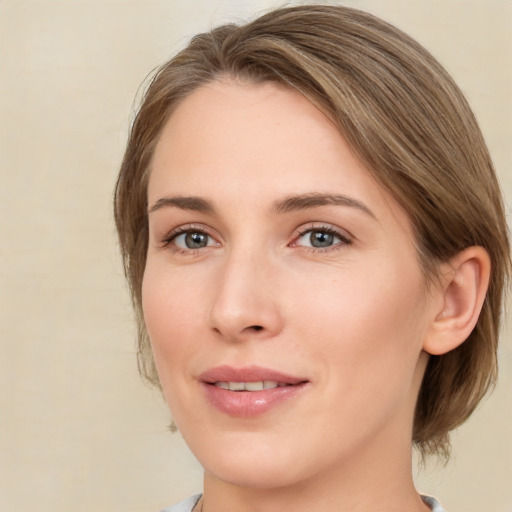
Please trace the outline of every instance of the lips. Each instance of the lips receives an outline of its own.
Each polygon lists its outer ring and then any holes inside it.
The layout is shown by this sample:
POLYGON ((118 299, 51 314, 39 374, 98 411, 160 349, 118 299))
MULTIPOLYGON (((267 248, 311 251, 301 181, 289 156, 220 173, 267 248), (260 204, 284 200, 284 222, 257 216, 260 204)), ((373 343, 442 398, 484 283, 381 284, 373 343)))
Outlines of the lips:
POLYGON ((199 379, 209 402, 216 409, 231 416, 248 418, 261 415, 286 401, 295 397, 307 387, 309 383, 307 379, 286 374, 271 369, 254 366, 239 368, 227 366, 219 366, 210 369, 200 375, 199 379))

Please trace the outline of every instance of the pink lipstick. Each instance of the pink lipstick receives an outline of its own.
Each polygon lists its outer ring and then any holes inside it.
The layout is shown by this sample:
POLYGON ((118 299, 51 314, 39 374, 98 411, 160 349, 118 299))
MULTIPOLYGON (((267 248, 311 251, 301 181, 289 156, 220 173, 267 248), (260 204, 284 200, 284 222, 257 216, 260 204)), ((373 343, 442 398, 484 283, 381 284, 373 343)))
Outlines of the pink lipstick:
POLYGON ((252 366, 238 368, 227 366, 219 366, 210 369, 201 374, 199 379, 210 403, 220 411, 231 416, 249 418, 263 414, 283 402, 296 396, 307 387, 309 380, 289 375, 267 368, 252 366))

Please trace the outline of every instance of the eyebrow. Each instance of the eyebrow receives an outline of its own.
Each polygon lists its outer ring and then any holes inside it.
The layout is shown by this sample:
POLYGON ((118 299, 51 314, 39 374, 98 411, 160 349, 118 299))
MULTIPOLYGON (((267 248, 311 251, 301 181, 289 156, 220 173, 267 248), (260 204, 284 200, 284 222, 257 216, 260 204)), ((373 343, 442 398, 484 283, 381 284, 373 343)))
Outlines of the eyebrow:
MULTIPOLYGON (((377 218, 374 214, 365 204, 358 200, 344 195, 317 193, 313 192, 304 194, 288 196, 281 200, 276 201, 273 206, 273 209, 276 213, 281 214, 299 210, 309 209, 327 205, 335 205, 351 207, 358 209, 375 219, 377 218)), ((174 196, 159 198, 148 210, 148 214, 166 207, 174 207, 186 210, 195 211, 203 213, 215 213, 215 209, 211 202, 199 197, 191 196, 174 196)))
POLYGON ((215 209, 211 203, 203 198, 191 196, 184 197, 182 196, 176 196, 172 197, 164 197, 159 199, 148 209, 148 213, 151 213, 165 207, 176 207, 184 210, 188 210, 206 213, 214 213, 215 209))
POLYGON ((284 199, 274 203, 274 210, 278 213, 287 213, 293 211, 314 208, 327 205, 335 205, 351 207, 358 209, 375 219, 377 219, 375 215, 365 204, 358 200, 344 195, 335 194, 313 193, 307 193, 305 194, 289 196, 284 199))

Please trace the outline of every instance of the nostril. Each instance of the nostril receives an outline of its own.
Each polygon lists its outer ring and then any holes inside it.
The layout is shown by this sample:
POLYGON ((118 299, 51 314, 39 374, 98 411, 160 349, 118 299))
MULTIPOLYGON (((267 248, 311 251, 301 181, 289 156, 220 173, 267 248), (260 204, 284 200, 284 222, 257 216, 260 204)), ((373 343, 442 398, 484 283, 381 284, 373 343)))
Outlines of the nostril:
POLYGON ((255 326, 250 326, 250 330, 251 329, 255 331, 259 331, 263 330, 263 327, 258 325, 253 325, 255 326))

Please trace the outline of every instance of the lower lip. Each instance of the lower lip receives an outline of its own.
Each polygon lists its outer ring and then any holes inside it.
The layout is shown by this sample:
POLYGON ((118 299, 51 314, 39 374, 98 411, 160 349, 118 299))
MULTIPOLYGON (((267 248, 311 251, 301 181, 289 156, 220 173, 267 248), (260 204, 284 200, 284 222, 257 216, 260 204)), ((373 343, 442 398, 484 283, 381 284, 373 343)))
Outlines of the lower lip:
POLYGON ((203 387, 210 403, 217 409, 228 415, 236 417, 248 418, 258 416, 263 414, 283 403, 295 397, 306 388, 307 382, 299 384, 288 386, 272 388, 259 391, 232 391, 221 388, 211 384, 203 383, 203 387))

